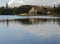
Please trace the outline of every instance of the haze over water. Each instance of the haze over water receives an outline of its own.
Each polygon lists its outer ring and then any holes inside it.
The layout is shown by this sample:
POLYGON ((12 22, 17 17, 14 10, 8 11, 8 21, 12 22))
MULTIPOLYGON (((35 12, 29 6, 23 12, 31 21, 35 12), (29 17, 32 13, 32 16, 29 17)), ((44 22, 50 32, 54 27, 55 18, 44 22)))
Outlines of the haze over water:
POLYGON ((0 44, 60 44, 60 19, 55 19, 57 20, 53 19, 54 20, 50 19, 44 19, 40 18, 42 19, 38 18, 35 18, 35 22, 33 23, 32 24, 31 20, 27 19, 22 19, 10 20, 9 19, 8 24, 7 26, 7 21, 5 20, 6 21, 1 20, 0 23, 0 44), (36 22, 36 20, 37 20, 37 21, 36 22))

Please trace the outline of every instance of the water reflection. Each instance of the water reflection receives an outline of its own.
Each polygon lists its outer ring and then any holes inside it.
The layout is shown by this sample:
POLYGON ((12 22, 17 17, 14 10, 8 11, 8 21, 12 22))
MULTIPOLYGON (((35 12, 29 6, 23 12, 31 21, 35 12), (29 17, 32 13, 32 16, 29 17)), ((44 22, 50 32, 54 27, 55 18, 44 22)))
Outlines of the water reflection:
POLYGON ((59 18, 55 19, 45 19, 39 18, 41 19, 37 18, 33 18, 29 19, 19 19, 13 20, 19 22, 26 25, 38 24, 41 23, 42 24, 51 22, 54 23, 58 23, 56 24, 60 25, 60 19, 59 18))
POLYGON ((35 19, 30 18, 32 19, 20 19, 10 20, 6 21, 8 20, 1 20, 0 23, 0 44, 10 44, 8 43, 13 44, 60 44, 60 19, 42 19, 36 18, 38 19, 34 18, 35 19), (8 22, 8 23, 7 24, 7 22, 8 22))

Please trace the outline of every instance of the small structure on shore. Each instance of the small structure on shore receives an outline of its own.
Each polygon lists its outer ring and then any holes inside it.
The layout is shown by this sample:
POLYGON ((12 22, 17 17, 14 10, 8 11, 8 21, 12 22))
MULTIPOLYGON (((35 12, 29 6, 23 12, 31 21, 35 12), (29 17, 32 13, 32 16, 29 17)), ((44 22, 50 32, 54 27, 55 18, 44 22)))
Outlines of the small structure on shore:
POLYGON ((28 16, 28 14, 26 13, 22 13, 19 15, 24 16, 28 16))

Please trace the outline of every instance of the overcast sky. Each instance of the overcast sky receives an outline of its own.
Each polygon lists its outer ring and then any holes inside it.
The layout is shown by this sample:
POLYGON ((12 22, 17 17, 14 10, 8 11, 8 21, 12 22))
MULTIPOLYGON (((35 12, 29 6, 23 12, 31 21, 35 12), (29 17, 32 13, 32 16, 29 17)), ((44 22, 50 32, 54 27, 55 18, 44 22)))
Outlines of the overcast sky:
POLYGON ((6 3, 8 3, 10 7, 12 7, 22 5, 27 5, 25 4, 30 5, 48 5, 53 6, 55 4, 56 5, 60 3, 60 0, 0 0, 0 6, 5 6, 6 3))

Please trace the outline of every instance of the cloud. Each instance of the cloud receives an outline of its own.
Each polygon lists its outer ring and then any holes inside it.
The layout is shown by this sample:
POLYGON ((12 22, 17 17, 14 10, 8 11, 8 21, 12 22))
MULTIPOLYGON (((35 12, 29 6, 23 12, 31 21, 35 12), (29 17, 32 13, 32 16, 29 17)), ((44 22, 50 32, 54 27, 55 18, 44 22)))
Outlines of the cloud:
POLYGON ((23 5, 25 3, 20 0, 16 1, 18 0, 12 0, 8 2, 8 5, 11 7, 18 7, 19 5, 23 5))
POLYGON ((30 5, 51 5, 51 6, 55 4, 59 4, 60 2, 59 0, 55 1, 57 0, 12 0, 8 2, 9 6, 13 6, 11 7, 23 5, 25 4, 30 5))

